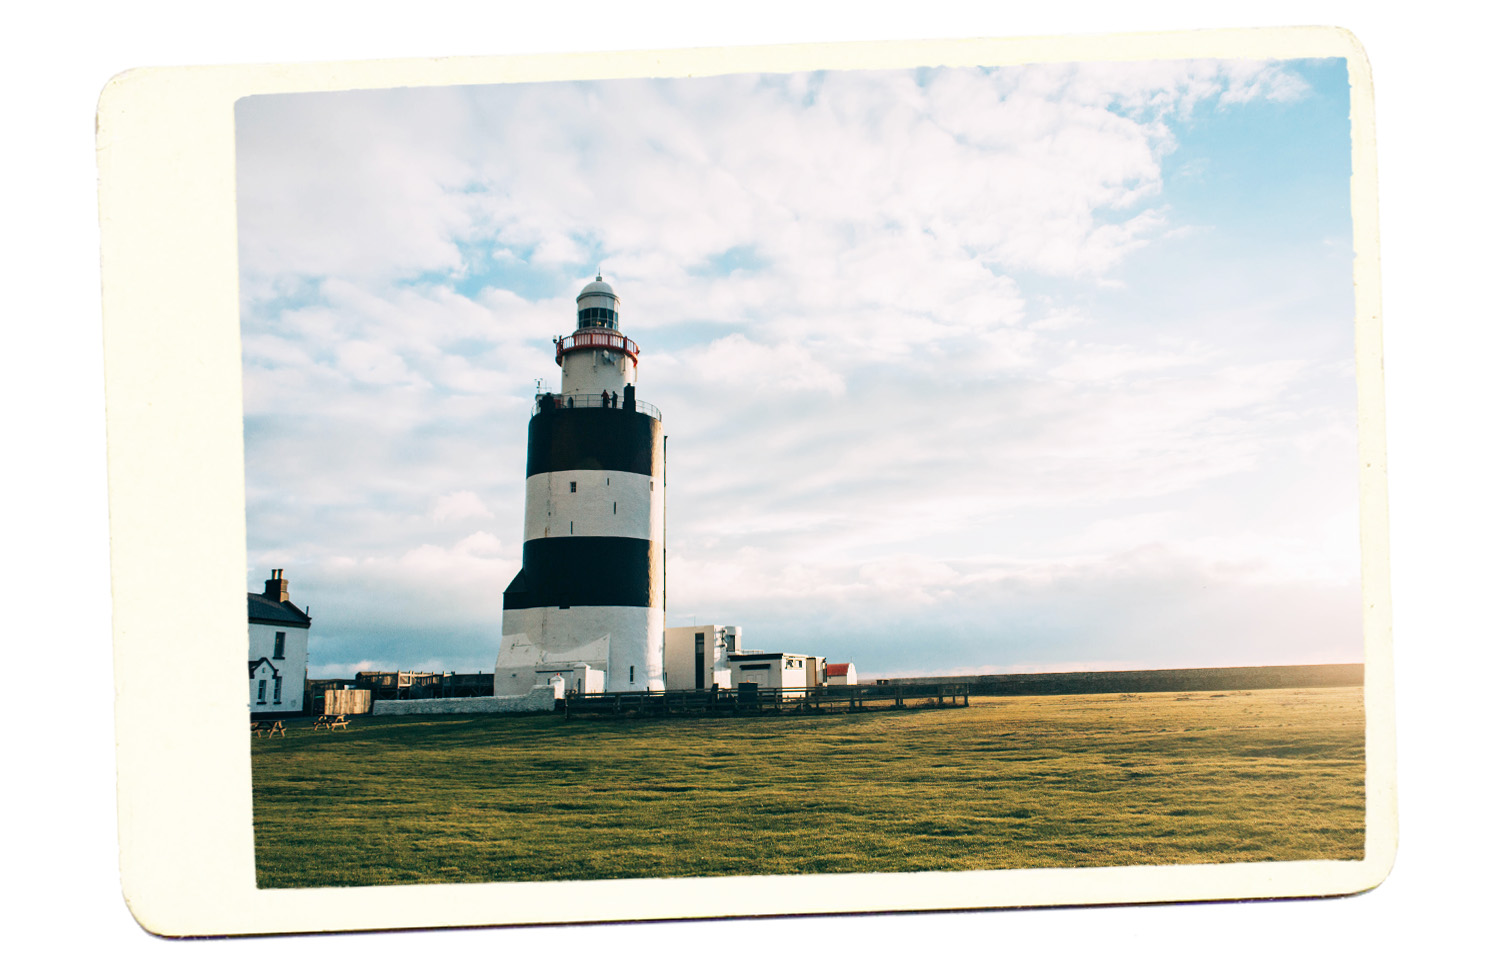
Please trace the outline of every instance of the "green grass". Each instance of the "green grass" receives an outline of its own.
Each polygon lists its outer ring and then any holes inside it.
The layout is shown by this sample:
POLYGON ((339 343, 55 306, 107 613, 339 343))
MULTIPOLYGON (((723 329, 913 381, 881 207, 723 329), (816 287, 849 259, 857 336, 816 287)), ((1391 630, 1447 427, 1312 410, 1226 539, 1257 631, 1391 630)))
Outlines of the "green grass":
POLYGON ((252 739, 257 875, 261 887, 978 869, 1361 858, 1364 832, 1364 717, 1358 687, 1216 693, 984 698, 965 708, 774 718, 565 721, 560 716, 361 719, 339 734, 292 728, 286 737, 252 739))

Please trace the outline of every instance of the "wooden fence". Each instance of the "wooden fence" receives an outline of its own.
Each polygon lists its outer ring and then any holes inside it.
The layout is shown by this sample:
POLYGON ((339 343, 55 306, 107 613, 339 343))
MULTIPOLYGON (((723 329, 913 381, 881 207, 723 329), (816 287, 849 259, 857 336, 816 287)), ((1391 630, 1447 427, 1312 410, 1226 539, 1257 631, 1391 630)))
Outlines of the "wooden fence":
POLYGON ((339 689, 325 691, 322 705, 318 713, 324 715, 348 715, 368 713, 371 709, 371 691, 367 689, 339 689))

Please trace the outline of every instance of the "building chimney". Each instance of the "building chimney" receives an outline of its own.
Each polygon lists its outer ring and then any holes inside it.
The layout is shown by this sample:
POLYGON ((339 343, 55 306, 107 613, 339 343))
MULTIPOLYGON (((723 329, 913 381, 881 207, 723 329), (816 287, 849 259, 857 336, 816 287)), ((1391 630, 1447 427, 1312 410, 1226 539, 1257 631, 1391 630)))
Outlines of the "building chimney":
POLYGON ((266 581, 264 595, 268 599, 285 603, 288 599, 288 583, 283 577, 283 569, 273 569, 271 578, 266 581))

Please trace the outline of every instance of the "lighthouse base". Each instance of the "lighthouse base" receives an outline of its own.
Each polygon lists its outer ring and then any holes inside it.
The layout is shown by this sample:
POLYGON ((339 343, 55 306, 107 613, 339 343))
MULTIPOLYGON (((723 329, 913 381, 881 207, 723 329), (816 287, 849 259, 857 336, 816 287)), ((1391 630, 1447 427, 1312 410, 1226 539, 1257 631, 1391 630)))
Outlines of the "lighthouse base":
POLYGON ((503 611, 502 640, 495 667, 495 695, 520 696, 560 675, 570 689, 584 692, 664 691, 664 611, 650 607, 574 606, 569 608, 533 607, 503 611))

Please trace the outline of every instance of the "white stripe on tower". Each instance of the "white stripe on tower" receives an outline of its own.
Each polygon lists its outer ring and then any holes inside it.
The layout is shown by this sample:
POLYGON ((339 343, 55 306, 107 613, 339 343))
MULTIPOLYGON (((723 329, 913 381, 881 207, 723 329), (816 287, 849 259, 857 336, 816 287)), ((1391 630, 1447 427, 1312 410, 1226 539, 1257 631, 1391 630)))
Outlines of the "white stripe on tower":
POLYGON ((652 524, 661 522, 663 490, 653 486, 652 477, 626 471, 580 469, 537 474, 527 478, 525 541, 569 535, 652 538, 652 524))

